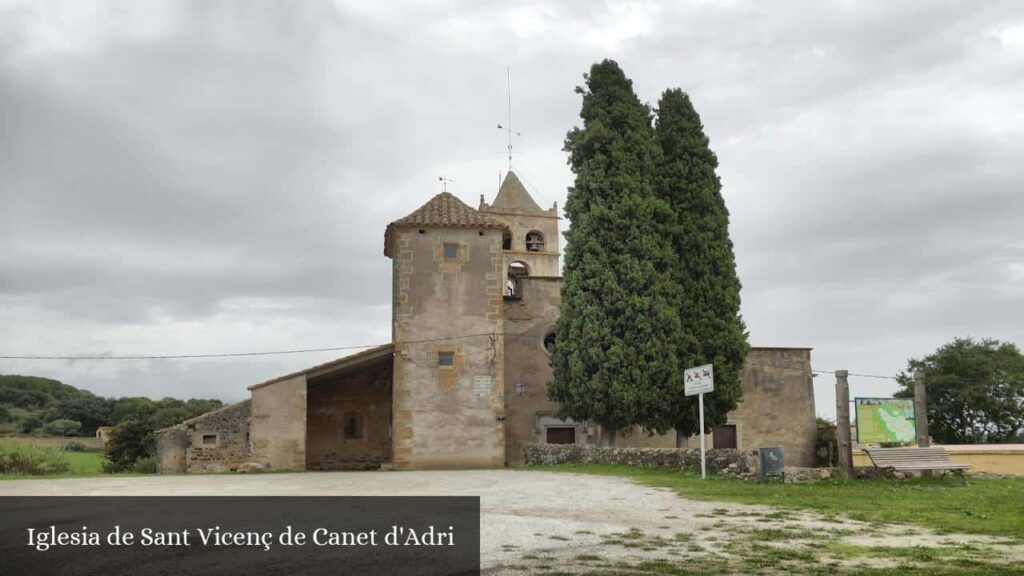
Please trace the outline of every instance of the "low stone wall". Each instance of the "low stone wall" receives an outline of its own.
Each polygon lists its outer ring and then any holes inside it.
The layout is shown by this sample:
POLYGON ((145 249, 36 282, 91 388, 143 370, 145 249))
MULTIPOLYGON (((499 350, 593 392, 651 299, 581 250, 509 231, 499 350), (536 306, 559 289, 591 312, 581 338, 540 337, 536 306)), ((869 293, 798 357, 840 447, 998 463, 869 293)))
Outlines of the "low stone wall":
POLYGON ((836 478, 840 478, 840 472, 838 468, 818 467, 820 468, 800 467, 790 467, 786 466, 784 470, 784 483, 809 483, 836 478))
MULTIPOLYGON (((700 448, 681 448, 677 449, 655 448, 614 448, 582 445, 528 444, 523 447, 524 462, 528 465, 543 465, 569 463, 578 464, 611 464, 683 470, 700 473, 700 448)), ((757 479, 759 472, 759 460, 757 451, 728 449, 712 449, 706 451, 707 467, 708 473, 743 479, 757 479)))

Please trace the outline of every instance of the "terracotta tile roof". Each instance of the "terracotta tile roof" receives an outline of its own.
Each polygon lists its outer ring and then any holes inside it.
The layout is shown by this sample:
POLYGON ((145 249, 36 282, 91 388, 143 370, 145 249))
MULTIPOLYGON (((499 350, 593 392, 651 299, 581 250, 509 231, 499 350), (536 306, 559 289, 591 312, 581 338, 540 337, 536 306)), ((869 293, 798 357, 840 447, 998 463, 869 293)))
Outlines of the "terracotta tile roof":
POLYGON ((490 205, 494 208, 505 209, 517 209, 536 212, 543 212, 525 188, 516 174, 510 170, 505 177, 494 202, 490 205))
POLYGON ((393 255, 391 247, 394 228, 439 228, 506 229, 505 225, 486 216, 482 213, 466 204, 450 193, 442 192, 434 197, 420 208, 405 217, 390 223, 385 232, 385 255, 389 257, 393 255))

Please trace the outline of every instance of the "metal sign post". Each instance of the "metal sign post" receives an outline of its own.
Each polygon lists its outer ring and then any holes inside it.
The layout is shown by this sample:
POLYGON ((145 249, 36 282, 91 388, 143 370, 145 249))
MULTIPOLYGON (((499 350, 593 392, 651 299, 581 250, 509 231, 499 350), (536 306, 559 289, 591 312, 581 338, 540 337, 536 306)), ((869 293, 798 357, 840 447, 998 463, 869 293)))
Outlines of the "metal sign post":
POLYGON ((700 440, 701 474, 702 479, 706 479, 705 432, 703 395, 714 391, 713 365, 710 364, 684 370, 684 396, 698 395, 699 411, 700 440))
POLYGON ((701 478, 706 480, 706 467, 705 444, 704 410, 703 393, 698 393, 699 403, 699 414, 700 436, 701 478))

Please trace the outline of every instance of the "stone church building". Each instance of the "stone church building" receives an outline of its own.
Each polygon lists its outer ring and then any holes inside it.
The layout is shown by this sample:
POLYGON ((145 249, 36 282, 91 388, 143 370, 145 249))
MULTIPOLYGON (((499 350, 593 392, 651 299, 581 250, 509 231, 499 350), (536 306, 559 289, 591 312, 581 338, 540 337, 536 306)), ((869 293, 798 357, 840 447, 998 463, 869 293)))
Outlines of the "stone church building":
MULTIPOLYGON (((557 406, 546 398, 546 382, 552 377, 548 361, 560 306, 559 223, 556 206, 540 208, 513 172, 507 174, 492 204, 483 200, 475 210, 448 192, 439 193, 416 211, 386 226, 383 254, 392 260, 392 343, 249 386, 251 398, 157 432, 158 466, 161 472, 198 472, 231 470, 248 463, 293 470, 479 468, 520 464, 524 443, 599 443, 602 430, 593 423, 557 419, 557 406)), ((809 348, 752 348, 743 371, 744 401, 708 439, 708 447, 752 449, 768 446, 782 446, 789 465, 808 466, 814 463, 815 415, 809 348)), ((674 447, 676 435, 654 436, 635 431, 617 436, 616 446, 674 447)))

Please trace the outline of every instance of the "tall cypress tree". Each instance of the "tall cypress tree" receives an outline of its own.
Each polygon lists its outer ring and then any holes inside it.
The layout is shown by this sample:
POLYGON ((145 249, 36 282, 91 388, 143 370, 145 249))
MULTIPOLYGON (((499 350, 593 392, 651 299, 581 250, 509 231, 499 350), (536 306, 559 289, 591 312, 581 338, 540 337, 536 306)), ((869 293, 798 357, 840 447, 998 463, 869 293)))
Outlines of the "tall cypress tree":
MULTIPOLYGON (((681 289, 675 305, 682 323, 683 334, 676 353, 684 367, 714 364, 715 391, 705 396, 705 425, 709 428, 725 423, 727 413, 735 408, 743 396, 739 375, 749 348, 745 326, 740 314, 740 281, 737 277, 732 243, 728 235, 729 214, 721 194, 721 184, 716 172, 718 161, 710 146, 699 116, 686 93, 679 89, 669 89, 662 95, 657 109, 656 136, 662 154, 657 171, 657 191, 670 205, 674 216, 671 237, 677 259, 670 274, 681 289)), ((677 395, 666 400, 674 403, 674 425, 679 439, 697 433, 699 429, 697 398, 677 395)))
POLYGON ((571 222, 567 235, 561 312, 557 327, 557 341, 551 360, 554 378, 548 387, 549 398, 560 403, 563 416, 594 421, 607 430, 606 441, 613 444, 616 432, 636 425, 653 431, 666 432, 665 399, 671 390, 681 390, 681 376, 676 354, 681 323, 674 305, 680 298, 668 274, 674 259, 671 238, 666 232, 672 218, 668 202, 657 194, 653 177, 660 162, 651 122, 651 109, 637 98, 631 82, 615 62, 606 60, 592 66, 584 87, 576 88, 583 97, 581 116, 584 125, 568 132, 565 147, 576 179, 564 209, 571 222))

